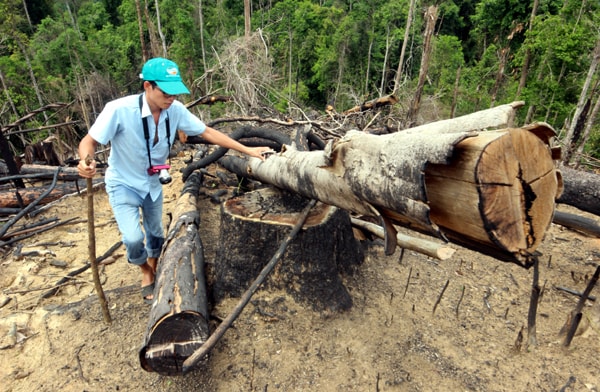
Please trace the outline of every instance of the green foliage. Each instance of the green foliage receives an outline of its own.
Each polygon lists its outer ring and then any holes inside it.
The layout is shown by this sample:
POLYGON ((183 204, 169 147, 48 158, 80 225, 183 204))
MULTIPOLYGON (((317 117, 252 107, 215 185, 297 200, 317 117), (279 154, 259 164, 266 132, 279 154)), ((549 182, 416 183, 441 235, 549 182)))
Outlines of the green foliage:
MULTIPOLYGON (((588 70, 600 23, 600 4, 596 1, 541 0, 531 31, 529 22, 533 1, 509 0, 451 0, 439 2, 439 16, 424 94, 441 106, 448 107, 452 104, 457 70, 461 68, 456 115, 487 108, 492 104, 492 91, 496 94, 495 105, 515 100, 524 61, 529 58, 528 78, 518 98, 532 106, 533 120, 545 121, 558 128, 570 120, 588 70), (506 54, 507 62, 499 78, 501 54, 506 54)), ((286 112, 294 105, 304 105, 320 110, 328 103, 341 110, 391 92, 403 43, 410 0, 387 1, 381 0, 275 0, 252 2, 252 28, 256 33, 252 46, 240 51, 239 62, 229 71, 249 73, 235 77, 252 85, 262 104, 286 112)), ((94 117, 93 113, 76 112, 99 108, 106 101, 120 95, 139 91, 138 74, 142 64, 140 29, 134 0, 80 0, 72 2, 27 1, 30 25, 20 0, 0 0, 0 69, 7 85, 4 93, 15 105, 21 116, 45 103, 83 99, 90 107, 76 106, 62 114, 71 118, 94 117)), ((243 2, 230 0, 208 1, 158 0, 158 11, 154 1, 139 1, 142 7, 146 6, 157 39, 158 14, 168 56, 180 64, 185 79, 195 95, 199 92, 192 81, 203 80, 202 88, 234 95, 245 87, 227 80, 224 59, 237 53, 231 43, 242 46, 244 29, 243 2), (199 24, 201 3, 203 25, 199 24)), ((408 100, 418 75, 423 41, 423 11, 431 3, 417 2, 403 66, 403 96, 408 100)), ((148 48, 152 31, 143 15, 142 38, 148 48)), ((225 114, 227 104, 204 109, 211 116, 225 114)), ((6 123, 18 117, 11 109, 0 113, 0 122, 6 123)), ((599 143, 595 134, 592 145, 599 143)))
POLYGON ((447 104, 451 104, 452 96, 458 69, 464 67, 464 59, 460 42, 455 36, 446 36, 442 35, 435 38, 433 42, 433 50, 429 70, 429 78, 431 82, 426 91, 433 95, 437 95, 441 97, 442 101, 447 104))
POLYGON ((595 158, 600 160, 600 126, 595 126, 591 131, 590 136, 584 150, 585 153, 595 158))

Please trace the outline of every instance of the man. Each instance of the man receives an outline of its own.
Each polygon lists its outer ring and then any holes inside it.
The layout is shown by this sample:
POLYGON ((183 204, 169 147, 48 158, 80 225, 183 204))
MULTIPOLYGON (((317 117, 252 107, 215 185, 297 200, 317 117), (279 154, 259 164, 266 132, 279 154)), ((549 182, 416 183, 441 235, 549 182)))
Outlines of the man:
POLYGON ((161 184, 167 180, 160 180, 161 165, 166 164, 170 148, 178 131, 182 131, 188 135, 201 135, 207 142, 238 151, 247 155, 264 160, 262 152, 269 151, 267 147, 247 147, 205 124, 176 99, 176 95, 190 93, 182 81, 177 64, 165 58, 153 58, 144 64, 140 77, 143 81, 144 94, 132 95, 108 102, 89 131, 79 144, 79 176, 92 179, 96 172, 95 162, 86 165, 86 157, 94 157, 97 145, 111 143, 111 148, 105 177, 106 191, 126 249, 129 263, 140 266, 142 274, 142 297, 147 304, 152 302, 157 263, 164 241, 164 231, 162 221, 163 193, 161 184), (140 226, 140 210, 144 229, 140 226))

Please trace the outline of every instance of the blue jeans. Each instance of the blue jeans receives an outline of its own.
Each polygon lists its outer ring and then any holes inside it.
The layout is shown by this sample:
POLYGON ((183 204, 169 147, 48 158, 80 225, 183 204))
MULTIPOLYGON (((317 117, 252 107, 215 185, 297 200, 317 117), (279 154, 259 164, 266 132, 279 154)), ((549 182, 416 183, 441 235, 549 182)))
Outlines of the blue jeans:
POLYGON ((163 195, 159 196, 156 201, 152 201, 149 194, 143 199, 134 191, 124 186, 114 186, 107 190, 108 197, 126 249, 128 262, 137 265, 142 265, 146 262, 148 257, 159 258, 164 241, 164 231, 162 221, 163 195), (140 221, 140 211, 142 216, 143 230, 140 221))

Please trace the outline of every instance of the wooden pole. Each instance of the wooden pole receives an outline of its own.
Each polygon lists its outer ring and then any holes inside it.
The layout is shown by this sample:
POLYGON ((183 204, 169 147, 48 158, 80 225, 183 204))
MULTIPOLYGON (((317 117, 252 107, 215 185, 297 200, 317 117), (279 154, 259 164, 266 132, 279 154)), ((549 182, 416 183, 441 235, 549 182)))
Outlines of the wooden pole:
MULTIPOLYGON (((109 324, 112 322, 104 292, 100 281, 96 256, 95 232, 94 219, 94 210, 93 189, 92 178, 87 178, 87 191, 88 213, 88 244, 89 258, 92 271, 95 288, 97 294, 101 305, 105 322, 109 324)), ((87 165, 90 165, 93 159, 92 157, 88 155, 85 160, 87 165)))
POLYGON ((581 320, 582 314, 582 310, 592 290, 596 284, 600 276, 600 266, 598 266, 594 274, 583 293, 578 302, 575 309, 572 311, 570 321, 569 319, 563 328, 567 330, 567 334, 563 343, 564 347, 569 347, 572 340, 577 330, 578 325, 581 320))
POLYGON ((316 200, 312 199, 300 216, 298 221, 290 233, 285 239, 270 261, 264 268, 242 297, 230 315, 219 325, 215 331, 200 348, 184 361, 182 371, 183 375, 193 368, 214 346, 238 317, 253 295, 272 270, 283 255, 287 247, 303 226, 306 219, 312 208, 316 204, 316 200))

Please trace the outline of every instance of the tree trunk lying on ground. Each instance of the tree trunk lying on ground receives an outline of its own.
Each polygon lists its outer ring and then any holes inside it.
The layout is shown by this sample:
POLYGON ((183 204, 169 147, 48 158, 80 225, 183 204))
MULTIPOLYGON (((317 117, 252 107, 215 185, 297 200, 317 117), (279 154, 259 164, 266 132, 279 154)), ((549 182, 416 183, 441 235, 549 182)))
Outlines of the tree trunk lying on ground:
POLYGON ((555 199, 561 190, 560 174, 555 168, 549 145, 550 139, 556 135, 548 124, 535 124, 520 128, 508 128, 520 103, 512 103, 450 120, 441 121, 388 135, 371 135, 352 130, 335 143, 331 143, 322 151, 298 151, 291 145, 264 161, 228 156, 221 158, 220 163, 232 172, 362 215, 376 217, 386 229, 386 254, 392 254, 395 248, 397 235, 394 224, 446 238, 462 245, 505 261, 511 261, 527 267, 533 264, 531 257, 541 242, 553 216, 555 199), (502 128, 494 131, 481 131, 492 128, 502 128))
MULTIPOLYGON (((0 192, 0 208, 21 208, 27 206, 36 200, 48 190, 48 186, 36 186, 17 190, 15 189, 0 192)), ((63 196, 86 190, 86 181, 80 178, 79 181, 68 182, 66 183, 58 184, 37 204, 43 205, 59 199, 63 196)), ((93 183, 96 184, 103 181, 102 179, 94 179, 93 183)))
POLYGON ((154 297, 143 347, 138 354, 142 368, 165 375, 181 375, 183 362, 199 347, 205 342, 209 335, 209 323, 208 305, 204 267, 204 254, 198 231, 200 218, 196 203, 201 177, 200 173, 194 173, 186 182, 171 223, 160 260, 155 281, 154 297))
POLYGON ((600 216, 600 175, 570 168, 562 166, 561 171, 564 181, 564 190, 561 195, 557 200, 558 203, 567 204, 575 207, 581 210, 600 216))
POLYGON ((592 236, 600 238, 600 222, 592 219, 574 214, 561 211, 555 211, 553 222, 557 224, 590 236, 592 236))

